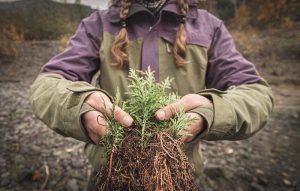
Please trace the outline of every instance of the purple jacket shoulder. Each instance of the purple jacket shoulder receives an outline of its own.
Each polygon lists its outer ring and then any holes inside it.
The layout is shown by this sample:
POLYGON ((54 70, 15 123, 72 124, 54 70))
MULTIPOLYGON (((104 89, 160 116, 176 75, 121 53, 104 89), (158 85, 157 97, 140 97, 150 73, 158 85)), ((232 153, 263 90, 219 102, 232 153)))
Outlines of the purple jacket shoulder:
POLYGON ((207 36, 209 36, 210 42, 208 53, 208 67, 207 71, 206 84, 207 88, 214 88, 222 90, 225 90, 232 86, 235 86, 243 84, 249 84, 258 83, 264 80, 258 75, 254 64, 245 59, 241 54, 236 48, 234 41, 231 35, 226 27, 222 21, 213 15, 203 10, 198 10, 199 14, 199 22, 202 22, 202 26, 207 33, 207 36))

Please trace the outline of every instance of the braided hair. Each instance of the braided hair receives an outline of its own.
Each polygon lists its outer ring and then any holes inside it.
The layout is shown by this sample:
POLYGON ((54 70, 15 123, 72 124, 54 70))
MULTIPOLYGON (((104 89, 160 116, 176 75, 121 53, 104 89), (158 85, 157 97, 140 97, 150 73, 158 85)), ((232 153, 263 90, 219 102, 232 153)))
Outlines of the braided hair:
POLYGON ((120 3, 120 13, 121 29, 115 39, 112 45, 111 52, 117 63, 115 65, 121 68, 126 65, 128 64, 128 53, 127 51, 129 39, 128 38, 128 33, 126 27, 126 18, 128 14, 130 6, 131 6, 132 0, 121 0, 120 3))
MULTIPOLYGON (((132 2, 132 0, 120 0, 120 13, 121 29, 115 39, 112 46, 111 51, 113 56, 116 61, 116 66, 120 67, 121 68, 128 64, 128 52, 127 50, 129 41, 128 37, 128 33, 126 27, 126 18, 128 14, 130 6, 131 6, 132 2)), ((173 48, 173 52, 175 59, 176 65, 178 66, 182 66, 188 63, 185 59, 186 55, 186 46, 187 34, 185 29, 185 25, 187 13, 189 8, 188 1, 189 0, 177 0, 177 1, 181 16, 180 15, 180 20, 178 31, 177 31, 175 43, 173 48)))
POLYGON ((187 62, 185 59, 186 55, 186 46, 187 34, 185 28, 186 18, 189 7, 188 2, 188 0, 177 0, 177 1, 181 16, 180 15, 179 26, 178 31, 177 31, 175 43, 173 49, 175 60, 177 66, 182 66, 188 63, 187 62))

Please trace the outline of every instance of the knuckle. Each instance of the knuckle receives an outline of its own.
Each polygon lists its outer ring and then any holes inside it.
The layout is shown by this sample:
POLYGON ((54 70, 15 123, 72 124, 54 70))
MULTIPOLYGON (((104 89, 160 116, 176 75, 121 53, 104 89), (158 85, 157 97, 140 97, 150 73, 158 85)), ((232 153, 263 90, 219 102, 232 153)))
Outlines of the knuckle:
POLYGON ((168 108, 167 106, 167 109, 166 114, 169 116, 174 115, 178 110, 177 105, 173 104, 170 104, 168 108))

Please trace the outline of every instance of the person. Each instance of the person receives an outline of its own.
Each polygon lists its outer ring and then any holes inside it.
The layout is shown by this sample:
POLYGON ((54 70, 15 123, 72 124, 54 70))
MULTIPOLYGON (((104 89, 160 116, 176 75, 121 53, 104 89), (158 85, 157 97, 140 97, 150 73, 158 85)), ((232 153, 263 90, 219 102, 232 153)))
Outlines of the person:
MULTIPOLYGON (((105 134, 106 124, 103 118, 97 118, 105 111, 110 113, 112 105, 111 101, 117 90, 120 89, 122 101, 128 99, 125 93, 128 89, 128 69, 146 70, 149 66, 154 71, 156 82, 169 77, 174 79, 171 84, 172 90, 182 97, 179 101, 158 110, 155 114, 156 120, 169 120, 182 106, 188 115, 197 119, 185 130, 192 135, 181 138, 185 145, 185 151, 196 172, 201 172, 202 167, 200 146, 201 140, 236 140, 245 139, 253 135, 265 125, 273 106, 273 100, 270 88, 263 78, 258 75, 254 65, 243 57, 236 49, 232 38, 223 22, 206 11, 197 8, 197 0, 113 0, 108 9, 94 12, 88 17, 82 20, 75 34, 70 40, 68 48, 53 58, 42 68, 41 73, 33 83, 30 90, 30 99, 35 114, 49 127, 61 135, 86 142, 85 152, 94 169, 99 169, 106 161, 103 148, 98 144, 105 134)), ((125 127, 130 127, 133 122, 132 117, 118 106, 115 110, 115 120, 125 127)))

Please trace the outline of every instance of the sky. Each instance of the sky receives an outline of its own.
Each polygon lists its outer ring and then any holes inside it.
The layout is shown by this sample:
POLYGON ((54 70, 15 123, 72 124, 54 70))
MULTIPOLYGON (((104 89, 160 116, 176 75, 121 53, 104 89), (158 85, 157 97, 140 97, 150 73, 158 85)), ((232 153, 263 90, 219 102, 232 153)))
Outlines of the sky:
MULTIPOLYGON (((81 4, 82 4, 90 6, 95 9, 103 9, 107 7, 107 4, 108 0, 81 0, 81 4)), ((0 0, 0 2, 5 2, 14 1, 18 1, 16 0, 0 0)), ((76 1, 74 0, 65 0, 69 3, 73 3, 76 1)), ((63 2, 63 0, 55 0, 53 1, 63 2)))

